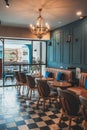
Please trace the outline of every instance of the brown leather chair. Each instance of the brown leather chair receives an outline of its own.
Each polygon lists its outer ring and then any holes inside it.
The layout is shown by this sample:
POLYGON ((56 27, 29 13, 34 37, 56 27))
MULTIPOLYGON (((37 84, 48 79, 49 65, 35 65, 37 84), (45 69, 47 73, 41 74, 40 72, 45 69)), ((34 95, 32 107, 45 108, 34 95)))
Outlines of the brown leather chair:
POLYGON ((15 73, 16 82, 16 86, 19 91, 19 95, 20 93, 20 89, 22 84, 20 80, 19 73, 17 70, 15 73))
POLYGON ((30 100, 32 96, 32 92, 35 90, 38 90, 37 86, 35 82, 35 78, 30 75, 27 75, 26 77, 28 89, 28 95, 30 90, 30 100))
POLYGON ((38 80, 38 89, 39 95, 39 99, 37 103, 37 106, 39 106, 39 102, 42 97, 43 101, 43 110, 45 110, 45 104, 46 100, 49 100, 50 104, 53 97, 54 99, 55 97, 56 102, 56 106, 58 103, 57 99, 58 97, 58 93, 54 91, 51 91, 50 87, 49 86, 46 81, 40 80, 38 80))
POLYGON ((19 72, 17 70, 15 73, 16 83, 16 85, 17 87, 21 85, 19 74, 19 72))
POLYGON ((75 118, 79 117, 80 103, 78 96, 74 93, 70 92, 66 90, 59 89, 58 91, 59 97, 60 95, 60 100, 62 108, 61 117, 60 115, 59 125, 61 122, 62 118, 64 115, 68 117, 69 119, 69 130, 71 129, 71 124, 72 118, 73 118, 77 117, 75 118))
POLYGON ((83 97, 84 96, 79 96, 80 102, 81 102, 82 114, 84 119, 82 123, 82 125, 84 129, 85 130, 87 130, 87 98, 83 97))
POLYGON ((19 77, 21 85, 22 87, 23 85, 22 93, 24 93, 24 87, 27 86, 26 75, 24 72, 19 72, 19 77))
POLYGON ((80 86, 84 88, 85 86, 85 81, 87 78, 87 73, 81 73, 80 82, 79 86, 80 86))

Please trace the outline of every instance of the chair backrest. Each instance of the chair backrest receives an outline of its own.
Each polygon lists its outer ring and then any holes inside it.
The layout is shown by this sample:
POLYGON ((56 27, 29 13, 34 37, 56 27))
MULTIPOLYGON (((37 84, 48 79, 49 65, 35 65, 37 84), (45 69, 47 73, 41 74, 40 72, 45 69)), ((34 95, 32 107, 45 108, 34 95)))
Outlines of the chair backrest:
POLYGON ((59 93, 61 99, 62 107, 64 111, 65 112, 69 115, 71 116, 72 114, 73 116, 77 115, 77 114, 79 111, 80 104, 79 99, 76 95, 76 94, 70 92, 66 90, 59 90, 58 89, 59 93))
POLYGON ((39 95, 43 97, 43 98, 48 97, 50 93, 50 89, 49 86, 46 81, 40 80, 38 80, 38 89, 39 95))
POLYGON ((20 82, 19 72, 17 70, 15 73, 15 77, 18 82, 20 82))
POLYGON ((81 73, 80 82, 80 86, 83 87, 85 86, 85 81, 87 77, 87 73, 81 73))
POLYGON ((87 109, 87 98, 83 97, 84 96, 79 96, 80 101, 82 105, 84 105, 87 109))
POLYGON ((35 78, 30 75, 28 75, 26 76, 27 84, 30 88, 34 88, 35 86, 35 78))
POLYGON ((19 72, 20 81, 23 83, 26 83, 26 76, 24 72, 19 72))
POLYGON ((84 97, 83 96, 79 96, 80 101, 82 105, 82 111, 84 119, 87 121, 87 110, 86 112, 87 106, 87 99, 84 97))

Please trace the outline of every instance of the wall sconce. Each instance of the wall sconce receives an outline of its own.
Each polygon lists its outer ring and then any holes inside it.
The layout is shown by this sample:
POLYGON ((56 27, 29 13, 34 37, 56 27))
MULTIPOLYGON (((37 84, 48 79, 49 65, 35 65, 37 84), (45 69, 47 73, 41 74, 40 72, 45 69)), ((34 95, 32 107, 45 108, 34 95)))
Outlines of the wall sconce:
POLYGON ((57 42, 55 43, 58 45, 61 43, 57 42))
POLYGON ((5 0, 6 6, 6 8, 9 8, 9 4, 8 0, 5 0))
POLYGON ((71 35, 68 35, 66 38, 66 42, 69 43, 71 42, 71 35))
POLYGON ((77 38, 75 38, 75 42, 78 42, 80 40, 77 38))

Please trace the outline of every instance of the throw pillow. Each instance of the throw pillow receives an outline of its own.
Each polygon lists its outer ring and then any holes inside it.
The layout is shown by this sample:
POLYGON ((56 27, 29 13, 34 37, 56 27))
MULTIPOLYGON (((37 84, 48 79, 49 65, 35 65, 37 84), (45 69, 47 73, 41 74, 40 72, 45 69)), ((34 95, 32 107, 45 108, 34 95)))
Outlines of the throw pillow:
POLYGON ((52 72, 46 71, 45 73, 45 77, 48 78, 48 77, 52 78, 52 72))
POLYGON ((58 81, 63 80, 64 80, 64 73, 60 72, 57 74, 56 80, 58 81))
POLYGON ((85 88, 87 91, 87 78, 85 81, 85 88))

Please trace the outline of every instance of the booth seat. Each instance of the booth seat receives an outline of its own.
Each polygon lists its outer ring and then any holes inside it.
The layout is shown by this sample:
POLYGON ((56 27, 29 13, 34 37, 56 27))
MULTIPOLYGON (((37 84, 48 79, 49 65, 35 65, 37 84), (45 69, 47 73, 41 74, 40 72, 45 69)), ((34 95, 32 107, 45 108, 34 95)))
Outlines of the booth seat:
POLYGON ((64 74, 64 80, 68 81, 72 81, 73 80, 72 77, 73 79, 72 71, 71 70, 67 70, 56 68, 46 68, 45 71, 52 72, 52 76, 55 80, 56 78, 58 73, 60 72, 64 74))

